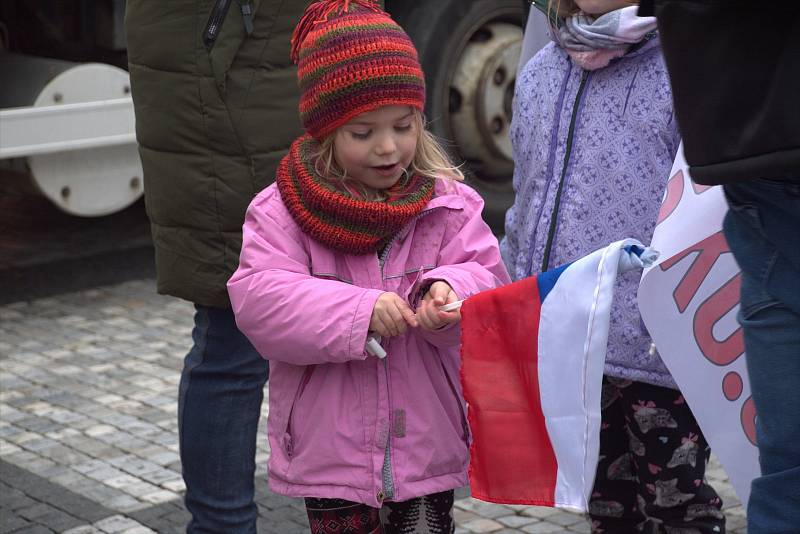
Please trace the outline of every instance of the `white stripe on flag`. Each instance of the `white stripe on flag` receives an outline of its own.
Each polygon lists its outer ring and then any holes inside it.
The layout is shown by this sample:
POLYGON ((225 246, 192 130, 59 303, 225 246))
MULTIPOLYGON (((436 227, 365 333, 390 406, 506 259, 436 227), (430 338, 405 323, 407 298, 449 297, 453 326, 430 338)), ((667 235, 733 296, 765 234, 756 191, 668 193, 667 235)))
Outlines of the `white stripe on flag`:
POLYGON ((541 403, 546 425, 558 466, 555 494, 556 506, 584 511, 588 509, 588 499, 593 485, 599 453, 599 438, 602 379, 608 335, 612 296, 622 247, 635 241, 624 240, 613 244, 578 260, 565 269, 542 304, 539 333, 539 378, 541 403))

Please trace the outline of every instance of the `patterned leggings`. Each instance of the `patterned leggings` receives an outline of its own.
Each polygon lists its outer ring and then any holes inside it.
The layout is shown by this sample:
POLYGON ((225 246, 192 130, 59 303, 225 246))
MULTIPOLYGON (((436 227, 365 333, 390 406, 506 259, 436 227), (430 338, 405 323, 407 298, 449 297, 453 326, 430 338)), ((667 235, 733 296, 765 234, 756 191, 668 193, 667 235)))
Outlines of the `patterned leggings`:
POLYGON ((453 534, 455 527, 452 512, 454 500, 454 492, 450 490, 400 502, 385 502, 381 509, 373 508, 366 505, 341 499, 306 498, 305 502, 312 534, 453 534))
POLYGON ((679 391, 644 383, 604 377, 603 385, 600 445, 600 457, 589 511, 593 533, 624 534, 637 532, 675 534, 724 534, 725 518, 721 510, 722 502, 716 492, 705 480, 705 471, 710 449, 692 413, 679 391))

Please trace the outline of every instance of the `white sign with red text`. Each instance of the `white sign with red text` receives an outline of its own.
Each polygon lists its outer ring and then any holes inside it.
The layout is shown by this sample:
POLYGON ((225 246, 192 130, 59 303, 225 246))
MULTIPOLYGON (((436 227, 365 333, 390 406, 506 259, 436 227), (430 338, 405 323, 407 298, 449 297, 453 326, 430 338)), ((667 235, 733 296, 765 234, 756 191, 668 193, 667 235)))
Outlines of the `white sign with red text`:
POLYGON ((639 307, 644 321, 663 360, 671 372, 700 425, 707 440, 726 471, 737 494, 745 506, 749 497, 751 480, 759 474, 758 453, 755 443, 755 412, 746 373, 743 333, 735 318, 739 308, 740 273, 722 233, 722 221, 727 208, 721 187, 702 186, 691 182, 681 145, 673 167, 651 245, 660 255, 658 261, 644 272, 638 294, 639 307))

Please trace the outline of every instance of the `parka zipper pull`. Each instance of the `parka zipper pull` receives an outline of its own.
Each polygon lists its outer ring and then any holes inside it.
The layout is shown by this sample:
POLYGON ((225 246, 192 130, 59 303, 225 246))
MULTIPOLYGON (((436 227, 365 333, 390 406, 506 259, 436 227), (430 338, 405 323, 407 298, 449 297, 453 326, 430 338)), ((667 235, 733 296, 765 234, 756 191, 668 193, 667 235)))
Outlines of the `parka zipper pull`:
POLYGON ((241 12, 246 33, 248 35, 252 34, 254 28, 253 21, 253 13, 251 4, 251 0, 237 0, 239 4, 241 12))
POLYGON ((217 39, 223 23, 227 14, 231 0, 216 0, 203 34, 203 42, 206 49, 210 51, 213 47, 217 39))

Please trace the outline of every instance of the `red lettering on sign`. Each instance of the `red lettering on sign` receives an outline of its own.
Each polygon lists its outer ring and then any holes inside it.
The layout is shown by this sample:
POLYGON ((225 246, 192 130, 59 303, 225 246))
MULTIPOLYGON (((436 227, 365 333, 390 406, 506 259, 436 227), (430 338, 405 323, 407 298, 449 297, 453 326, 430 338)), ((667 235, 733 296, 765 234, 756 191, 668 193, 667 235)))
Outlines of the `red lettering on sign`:
POLYGON ((756 426, 755 424, 757 415, 752 397, 749 397, 744 403, 741 410, 741 421, 742 427, 747 438, 753 445, 757 445, 756 436, 756 426))
POLYGON ((744 342, 742 329, 739 327, 725 339, 721 341, 717 340, 713 333, 713 329, 716 323, 733 309, 740 301, 741 273, 737 274, 699 305, 693 319, 693 324, 695 339, 700 350, 708 360, 717 365, 724 366, 729 365, 744 353, 744 342))
POLYGON ((692 186, 694 191, 696 195, 699 195, 710 189, 714 187, 714 186, 698 184, 693 181, 692 182, 692 186))
POLYGON ((738 372, 728 372, 723 378, 722 387, 725 398, 730 401, 734 401, 739 398, 743 390, 743 380, 738 372))
POLYGON ((699 252, 673 293, 673 297, 679 311, 683 313, 697 292, 700 286, 711 270, 714 264, 721 255, 730 251, 721 230, 703 240, 691 246, 660 264, 662 270, 667 271, 690 254, 699 252))
POLYGON ((665 197, 661 205, 657 221, 657 224, 659 224, 669 217, 679 204, 683 194, 684 184, 683 172, 679 170, 677 173, 670 178, 667 185, 665 197))

